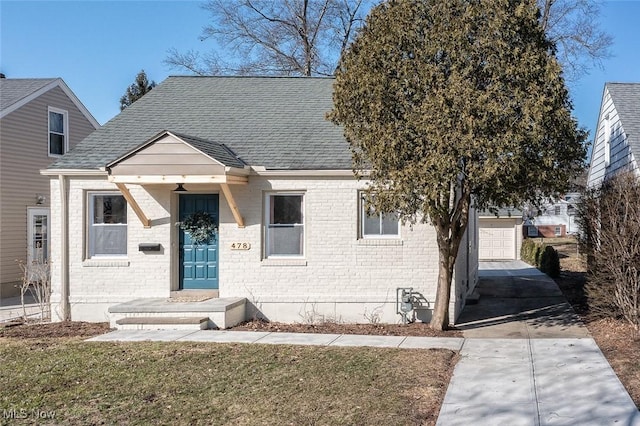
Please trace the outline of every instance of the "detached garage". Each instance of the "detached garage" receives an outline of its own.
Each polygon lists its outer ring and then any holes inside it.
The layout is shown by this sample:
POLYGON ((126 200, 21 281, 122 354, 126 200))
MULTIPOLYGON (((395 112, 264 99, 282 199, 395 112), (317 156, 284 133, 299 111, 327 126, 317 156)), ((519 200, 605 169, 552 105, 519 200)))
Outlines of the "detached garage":
POLYGON ((514 260, 520 258, 520 248, 522 241, 522 215, 520 211, 512 209, 511 210, 501 209, 498 216, 489 212, 481 212, 479 220, 479 260, 514 260))

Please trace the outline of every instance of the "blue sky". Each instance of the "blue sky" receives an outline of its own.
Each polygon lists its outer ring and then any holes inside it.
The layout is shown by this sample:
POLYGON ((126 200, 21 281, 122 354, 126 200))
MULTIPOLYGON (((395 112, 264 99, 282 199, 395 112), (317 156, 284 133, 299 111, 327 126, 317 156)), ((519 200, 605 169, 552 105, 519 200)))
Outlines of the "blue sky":
MULTIPOLYGON (((168 49, 208 51, 212 42, 198 40, 202 30, 209 18, 198 1, 15 1, 0 0, 0 70, 10 78, 61 77, 102 125, 119 113, 119 99, 141 69, 145 70, 149 78, 159 83, 170 75, 185 74, 163 64, 168 49)), ((575 114, 581 126, 591 130, 595 127, 604 83, 608 81, 623 82, 640 82, 640 0, 605 1, 602 8, 601 24, 614 38, 613 57, 603 63, 604 69, 594 69, 579 81, 570 85, 575 114)))

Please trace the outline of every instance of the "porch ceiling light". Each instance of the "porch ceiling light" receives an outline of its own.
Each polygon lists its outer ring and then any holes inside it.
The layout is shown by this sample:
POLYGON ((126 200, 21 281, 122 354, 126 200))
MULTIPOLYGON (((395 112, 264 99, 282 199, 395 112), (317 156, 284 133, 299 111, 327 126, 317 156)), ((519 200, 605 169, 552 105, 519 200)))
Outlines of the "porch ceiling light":
POLYGON ((187 190, 183 187, 183 183, 178 183, 176 189, 174 189, 174 192, 187 192, 187 190))

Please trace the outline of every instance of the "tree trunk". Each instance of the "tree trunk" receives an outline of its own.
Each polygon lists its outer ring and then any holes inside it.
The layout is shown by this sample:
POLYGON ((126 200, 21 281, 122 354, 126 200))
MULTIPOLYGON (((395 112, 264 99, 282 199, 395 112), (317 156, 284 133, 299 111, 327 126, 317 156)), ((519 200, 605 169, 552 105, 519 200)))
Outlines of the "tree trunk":
POLYGON ((461 195, 456 197, 456 188, 452 186, 449 203, 451 208, 443 215, 432 214, 432 222, 436 230, 439 255, 439 269, 437 289, 432 318, 430 324, 433 329, 439 331, 446 330, 449 326, 449 308, 451 289, 455 265, 461 243, 468 226, 471 195, 468 186, 463 184, 459 187, 461 195))
POLYGON ((446 330, 449 325, 449 307, 454 265, 457 257, 457 252, 452 255, 449 244, 444 242, 447 245, 442 247, 439 240, 439 270, 436 297, 432 318, 430 324, 433 329, 439 331, 446 330))

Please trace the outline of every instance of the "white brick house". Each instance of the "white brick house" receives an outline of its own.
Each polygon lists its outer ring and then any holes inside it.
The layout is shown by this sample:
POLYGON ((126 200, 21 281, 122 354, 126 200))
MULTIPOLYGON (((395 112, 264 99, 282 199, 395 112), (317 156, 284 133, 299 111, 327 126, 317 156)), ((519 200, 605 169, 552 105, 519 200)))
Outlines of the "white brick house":
MULTIPOLYGON (((186 294, 192 289, 217 290, 219 298, 246 298, 248 318, 259 315, 270 320, 292 322, 327 319, 349 322, 366 322, 376 318, 391 323, 400 321, 397 300, 398 288, 411 288, 423 298, 415 307, 416 319, 428 320, 435 297, 438 266, 437 244, 433 227, 423 224, 403 225, 394 217, 367 213, 360 192, 367 184, 352 177, 350 151, 340 129, 324 119, 331 106, 332 78, 171 77, 104 126, 43 173, 51 176, 53 313, 59 317, 67 298, 72 320, 106 321, 112 305, 139 298, 168 298, 186 294), (189 234, 176 225, 191 213, 206 210, 219 226, 217 234, 207 242, 193 245, 189 234)), ((451 321, 457 317, 477 280, 477 217, 472 212, 471 225, 459 252, 451 298, 451 321)))

